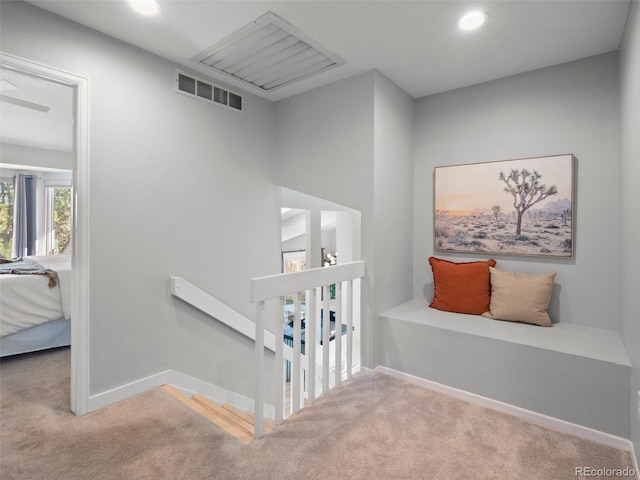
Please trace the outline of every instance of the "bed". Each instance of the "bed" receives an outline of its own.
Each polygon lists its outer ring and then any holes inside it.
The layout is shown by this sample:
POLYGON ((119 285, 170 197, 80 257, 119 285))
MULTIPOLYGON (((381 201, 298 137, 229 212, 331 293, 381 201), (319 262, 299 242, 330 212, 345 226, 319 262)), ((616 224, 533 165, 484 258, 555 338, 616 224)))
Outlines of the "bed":
POLYGON ((32 256, 27 258, 58 273, 57 286, 49 288, 49 278, 42 275, 24 275, 4 274, 0 275, 0 357, 70 345, 71 291, 71 255, 56 255, 54 256, 32 256))

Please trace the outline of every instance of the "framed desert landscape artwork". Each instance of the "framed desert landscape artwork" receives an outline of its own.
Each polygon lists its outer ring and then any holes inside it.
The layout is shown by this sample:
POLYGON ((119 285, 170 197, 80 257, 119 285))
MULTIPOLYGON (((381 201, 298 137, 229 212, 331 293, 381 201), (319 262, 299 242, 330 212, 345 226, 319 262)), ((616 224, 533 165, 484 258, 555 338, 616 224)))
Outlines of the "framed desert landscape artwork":
POLYGON ((574 250, 573 216, 574 210, 574 158, 572 154, 451 166, 436 167, 434 171, 434 245, 436 251, 465 252, 496 254, 556 257, 572 257, 574 250))

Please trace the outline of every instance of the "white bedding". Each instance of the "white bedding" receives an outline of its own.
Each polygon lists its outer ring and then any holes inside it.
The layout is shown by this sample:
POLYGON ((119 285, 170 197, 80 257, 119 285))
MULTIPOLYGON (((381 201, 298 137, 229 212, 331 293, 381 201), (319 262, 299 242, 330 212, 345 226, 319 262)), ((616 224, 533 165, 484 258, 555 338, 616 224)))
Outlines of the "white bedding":
POLYGON ((27 257, 38 263, 57 272, 58 276, 58 286, 48 289, 48 278, 41 275, 18 275, 6 274, 0 275, 0 338, 28 328, 61 318, 70 319, 71 259, 70 255, 57 255, 55 256, 37 256, 27 257))

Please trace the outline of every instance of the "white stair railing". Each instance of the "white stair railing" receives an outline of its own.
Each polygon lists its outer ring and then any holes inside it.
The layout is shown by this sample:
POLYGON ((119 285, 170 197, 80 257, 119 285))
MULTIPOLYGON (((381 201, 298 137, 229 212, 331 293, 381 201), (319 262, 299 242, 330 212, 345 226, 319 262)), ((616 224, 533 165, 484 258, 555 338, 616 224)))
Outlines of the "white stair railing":
MULTIPOLYGON (((329 267, 317 268, 300 272, 268 276, 251 279, 250 301, 256 304, 255 337, 256 358, 255 413, 255 438, 262 438, 264 421, 264 346, 270 332, 265 332, 265 302, 271 299, 279 299, 280 308, 273 320, 275 324, 271 330, 277 332, 282 331, 285 296, 294 295, 293 343, 291 377, 291 410, 295 413, 301 409, 305 395, 310 403, 316 399, 316 378, 321 378, 322 394, 330 390, 330 346, 334 342, 335 368, 334 385, 339 385, 343 380, 342 363, 342 320, 346 319, 346 365, 345 378, 350 379, 353 367, 354 281, 364 277, 365 267, 364 262, 358 261, 329 267), (316 371, 316 351, 319 346, 316 338, 317 316, 317 290, 322 290, 322 363, 320 372, 316 371), (301 292, 307 292, 305 355, 301 354, 301 292), (330 342, 330 285, 335 285, 335 340, 330 342), (346 307, 343 313, 343 284, 346 291, 346 307)), ((275 341, 275 365, 274 382, 276 386, 275 407, 275 422, 280 423, 284 417, 285 380, 284 371, 284 345, 282 341, 275 341)))
MULTIPOLYGON (((240 333, 249 338, 255 341, 255 325, 253 321, 181 277, 170 277, 170 293, 174 296, 182 300, 221 322, 240 333)), ((264 347, 274 352, 276 348, 276 338, 274 334, 268 331, 265 332, 264 347)), ((283 352, 284 358, 290 361, 293 359, 293 349, 285 344, 283 352)), ((306 358, 302 358, 303 368, 307 368, 306 362, 306 358)))

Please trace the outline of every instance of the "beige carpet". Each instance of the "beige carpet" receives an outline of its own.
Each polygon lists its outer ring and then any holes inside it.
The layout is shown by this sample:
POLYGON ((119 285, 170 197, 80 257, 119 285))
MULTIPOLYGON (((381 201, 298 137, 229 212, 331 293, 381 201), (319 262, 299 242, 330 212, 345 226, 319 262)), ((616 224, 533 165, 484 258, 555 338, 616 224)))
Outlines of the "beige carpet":
POLYGON ((188 480, 211 479, 493 479, 552 480, 575 479, 575 467, 632 468, 630 454, 531 424, 515 418, 438 394, 384 375, 361 377, 336 389, 284 423, 261 440, 245 445, 231 437, 159 388, 81 417, 75 417, 69 410, 69 349, 60 349, 2 360, 0 370, 0 478, 7 480, 183 479, 188 480))

